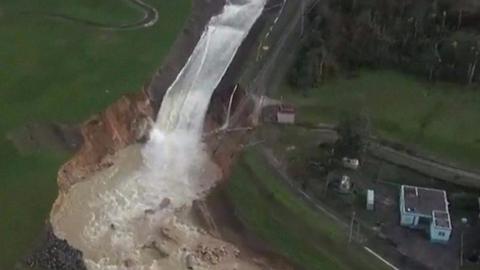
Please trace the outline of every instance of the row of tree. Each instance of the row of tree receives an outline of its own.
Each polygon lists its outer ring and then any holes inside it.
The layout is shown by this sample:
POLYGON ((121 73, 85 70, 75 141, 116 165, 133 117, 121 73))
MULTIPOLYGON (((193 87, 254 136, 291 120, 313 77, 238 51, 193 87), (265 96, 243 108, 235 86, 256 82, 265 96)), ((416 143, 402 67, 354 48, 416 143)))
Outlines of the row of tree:
POLYGON ((297 87, 304 89, 315 85, 339 70, 350 70, 361 66, 397 68, 422 76, 430 80, 447 80, 469 84, 480 82, 480 73, 477 66, 480 59, 480 1, 474 0, 322 0, 308 12, 307 23, 309 31, 305 33, 299 54, 290 74, 290 82, 297 87))

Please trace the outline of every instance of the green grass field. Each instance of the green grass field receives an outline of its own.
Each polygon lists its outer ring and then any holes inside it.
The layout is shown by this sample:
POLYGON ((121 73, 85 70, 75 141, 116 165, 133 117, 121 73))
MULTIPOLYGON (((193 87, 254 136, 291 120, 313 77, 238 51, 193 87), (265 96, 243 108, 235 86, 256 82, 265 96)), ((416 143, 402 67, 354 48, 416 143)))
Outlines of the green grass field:
POLYGON ((63 13, 105 23, 124 23, 140 19, 144 15, 126 2, 109 0, 34 1, 20 0, 2 0, 0 4, 0 76, 0 260, 0 269, 13 269, 12 264, 26 253, 42 229, 52 203, 57 194, 56 173, 59 167, 68 157, 65 153, 37 151, 22 156, 5 137, 6 133, 27 123, 57 122, 78 123, 105 108, 124 93, 139 90, 143 84, 158 68, 188 16, 191 0, 150 0, 146 1, 159 9, 160 21, 151 28, 132 31, 104 31, 74 23, 49 19, 39 15, 21 15, 21 11, 63 13))
POLYGON ((332 219, 315 211, 309 207, 286 186, 260 153, 254 150, 247 150, 235 169, 229 183, 229 195, 235 207, 236 213, 249 230, 268 243, 277 251, 288 258, 302 269, 315 270, 376 270, 387 269, 385 265, 355 245, 348 245, 346 233, 332 219))
POLYGON ((285 99, 297 105, 299 110, 299 120, 312 123, 325 122, 336 122, 345 114, 357 114, 361 112, 369 115, 376 133, 382 137, 411 145, 415 145, 418 149, 457 163, 479 168, 480 162, 480 94, 479 89, 471 89, 447 83, 427 84, 413 77, 392 71, 370 71, 364 70, 359 73, 357 77, 350 79, 337 79, 329 81, 317 89, 310 90, 306 96, 285 86, 279 95, 283 95, 285 99))
MULTIPOLYGON (((23 13, 37 15, 49 13, 59 14, 105 24, 117 24, 130 23, 138 20, 143 17, 143 13, 137 8, 129 2, 131 0, 71 0, 67 1, 49 0, 36 1, 22 0, 12 1, 10 0, 2 1, 1 8, 6 15, 17 15, 23 13)), ((22 17, 28 17, 32 15, 22 15, 22 17)))

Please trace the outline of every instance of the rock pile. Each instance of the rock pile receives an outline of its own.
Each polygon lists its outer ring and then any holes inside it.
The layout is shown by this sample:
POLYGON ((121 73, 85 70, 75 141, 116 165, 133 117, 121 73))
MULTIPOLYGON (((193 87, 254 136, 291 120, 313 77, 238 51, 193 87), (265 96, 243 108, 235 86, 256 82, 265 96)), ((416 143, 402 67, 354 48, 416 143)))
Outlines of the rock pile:
POLYGON ((59 239, 54 234, 50 226, 46 232, 46 234, 41 244, 33 253, 25 259, 25 264, 32 267, 49 270, 85 270, 87 269, 83 261, 83 253, 71 247, 66 240, 59 239))
POLYGON ((236 257, 240 254, 239 250, 235 249, 231 251, 226 248, 225 246, 215 247, 210 247, 203 244, 199 244, 196 249, 195 252, 195 257, 200 259, 202 261, 211 265, 215 265, 221 262, 223 258, 227 257, 230 255, 232 255, 236 257))

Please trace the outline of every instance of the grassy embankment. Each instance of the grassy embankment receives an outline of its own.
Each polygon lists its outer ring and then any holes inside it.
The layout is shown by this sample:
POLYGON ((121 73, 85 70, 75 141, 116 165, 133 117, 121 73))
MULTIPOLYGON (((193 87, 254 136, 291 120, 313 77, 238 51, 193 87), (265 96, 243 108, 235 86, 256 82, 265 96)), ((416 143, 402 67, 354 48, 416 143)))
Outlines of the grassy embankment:
POLYGON ((68 157, 67 153, 36 150, 21 155, 6 138, 7 133, 28 123, 52 122, 77 123, 100 111, 126 92, 137 91, 158 67, 184 23, 190 9, 191 0, 148 0, 160 13, 160 21, 151 28, 132 31, 104 31, 71 22, 46 18, 36 12, 54 12, 106 23, 124 23, 138 20, 144 16, 139 10, 122 1, 105 0, 71 1, 53 1, 2 0, 0 6, 0 89, 0 269, 11 269, 14 262, 27 251, 42 229, 52 203, 56 196, 56 173, 59 167, 68 157), (24 11, 33 12, 28 15, 20 15, 24 11))
POLYGON ((337 122, 345 113, 354 114, 361 112, 369 115, 376 133, 381 137, 416 146, 420 150, 459 163, 478 168, 480 164, 480 97, 479 89, 471 89, 447 83, 427 84, 413 77, 392 71, 368 71, 364 70, 359 73, 357 77, 350 79, 341 78, 329 81, 317 89, 311 89, 305 97, 300 91, 293 90, 286 85, 280 94, 287 100, 297 105, 299 110, 299 120, 311 123, 326 122, 337 122))
POLYGON ((315 211, 306 205, 304 201, 297 197, 279 177, 274 169, 270 167, 264 157, 257 150, 248 150, 236 167, 229 183, 229 195, 235 207, 236 213, 249 230, 271 245, 275 250, 284 255, 303 269, 314 270, 375 270, 388 269, 385 265, 356 245, 348 245, 346 232, 332 219, 315 211))

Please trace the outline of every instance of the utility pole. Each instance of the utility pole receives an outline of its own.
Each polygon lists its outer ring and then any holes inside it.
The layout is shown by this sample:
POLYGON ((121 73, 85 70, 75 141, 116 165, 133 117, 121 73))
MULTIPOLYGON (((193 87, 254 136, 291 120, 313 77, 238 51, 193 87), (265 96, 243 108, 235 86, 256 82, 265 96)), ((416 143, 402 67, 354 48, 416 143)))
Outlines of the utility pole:
POLYGON ((305 1, 307 0, 301 0, 301 10, 302 14, 301 23, 300 37, 303 37, 304 33, 305 15, 305 1))
POLYGON ((351 243, 353 234, 353 230, 355 218, 356 212, 354 211, 353 210, 350 224, 349 238, 348 242, 351 243))
POLYGON ((327 175, 325 183, 324 192, 324 197, 326 197, 328 192, 329 180, 328 175, 327 175))
POLYGON ((460 246, 460 268, 463 267, 464 248, 464 230, 462 227, 460 246))
POLYGON ((361 240, 360 233, 360 223, 357 219, 357 227, 356 234, 356 238, 358 242, 361 242, 362 238, 361 240))
POLYGON ((256 62, 260 62, 259 61, 261 57, 261 51, 263 46, 263 42, 264 40, 263 38, 257 48, 256 62))

